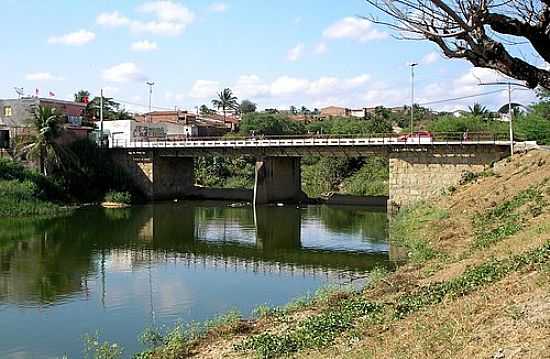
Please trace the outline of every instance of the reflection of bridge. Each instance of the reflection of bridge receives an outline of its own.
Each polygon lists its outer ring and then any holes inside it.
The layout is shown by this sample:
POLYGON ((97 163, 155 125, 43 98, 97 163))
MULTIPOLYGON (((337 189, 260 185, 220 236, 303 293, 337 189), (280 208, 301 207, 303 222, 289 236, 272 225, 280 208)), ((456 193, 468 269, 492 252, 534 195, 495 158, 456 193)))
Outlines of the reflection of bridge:
POLYGON ((136 185, 151 199, 182 197, 194 194, 193 158, 212 155, 231 156, 247 155, 257 157, 254 203, 261 204, 276 202, 297 202, 306 198, 301 190, 300 158, 307 155, 360 157, 365 156, 384 156, 390 159, 390 200, 398 205, 436 194, 456 183, 465 171, 479 171, 491 163, 505 156, 510 143, 502 135, 453 133, 449 134, 438 134, 431 138, 410 137, 406 138, 384 135, 369 137, 346 136, 342 137, 326 136, 218 139, 196 139, 184 141, 164 141, 136 142, 116 141, 110 144, 114 159, 130 173, 136 185))

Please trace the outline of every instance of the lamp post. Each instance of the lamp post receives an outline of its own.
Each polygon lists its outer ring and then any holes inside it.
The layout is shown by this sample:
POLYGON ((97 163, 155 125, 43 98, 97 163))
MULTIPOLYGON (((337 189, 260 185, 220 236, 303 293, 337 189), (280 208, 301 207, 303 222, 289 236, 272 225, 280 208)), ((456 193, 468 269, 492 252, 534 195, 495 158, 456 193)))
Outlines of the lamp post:
POLYGON ((152 121, 152 99, 153 87, 155 84, 154 82, 150 81, 145 84, 149 86, 149 117, 151 123, 152 121))
POLYGON ((411 110, 410 125, 410 134, 412 135, 413 131, 414 113, 414 107, 415 87, 414 81, 415 79, 415 74, 414 70, 417 65, 418 67, 418 63, 412 63, 409 65, 411 69, 411 107, 410 112, 411 110))

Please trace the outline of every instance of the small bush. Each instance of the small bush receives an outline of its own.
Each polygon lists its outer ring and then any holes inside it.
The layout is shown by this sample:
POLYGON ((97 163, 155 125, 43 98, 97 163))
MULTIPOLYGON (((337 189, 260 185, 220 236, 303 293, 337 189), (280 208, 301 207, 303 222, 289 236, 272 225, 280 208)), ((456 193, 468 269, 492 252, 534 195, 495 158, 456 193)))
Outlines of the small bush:
POLYGON ((105 202, 109 202, 125 204, 131 204, 132 202, 132 195, 128 192, 121 192, 111 191, 106 194, 104 200, 105 202))

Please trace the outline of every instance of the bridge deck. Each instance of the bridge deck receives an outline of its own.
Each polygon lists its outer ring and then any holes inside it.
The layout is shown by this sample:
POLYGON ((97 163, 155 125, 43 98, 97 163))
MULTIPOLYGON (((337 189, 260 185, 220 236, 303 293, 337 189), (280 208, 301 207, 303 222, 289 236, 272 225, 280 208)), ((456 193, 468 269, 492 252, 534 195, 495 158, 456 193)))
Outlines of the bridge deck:
POLYGON ((176 140, 140 141, 115 141, 110 144, 110 148, 143 149, 168 148, 177 149, 205 149, 214 148, 222 149, 224 148, 229 149, 272 148, 296 148, 351 147, 405 146, 448 146, 475 145, 510 146, 510 141, 493 139, 469 140, 441 140, 437 139, 432 141, 422 139, 419 141, 404 141, 394 137, 375 137, 353 138, 313 138, 276 138, 254 139, 250 138, 244 139, 202 139, 176 140))

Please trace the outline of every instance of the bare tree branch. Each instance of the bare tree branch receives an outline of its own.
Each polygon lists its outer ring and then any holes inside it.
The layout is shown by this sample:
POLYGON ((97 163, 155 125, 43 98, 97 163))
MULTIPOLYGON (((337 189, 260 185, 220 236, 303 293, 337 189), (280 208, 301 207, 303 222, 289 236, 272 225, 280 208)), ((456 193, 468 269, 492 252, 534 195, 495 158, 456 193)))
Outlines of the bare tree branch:
POLYGON ((531 89, 540 86, 550 89, 550 71, 531 64, 524 58, 512 56, 503 43, 514 44, 519 42, 500 41, 500 35, 522 37, 528 41, 541 58, 550 63, 550 0, 374 0, 365 0, 392 20, 382 20, 372 19, 373 22, 387 26, 399 33, 399 38, 410 39, 426 39, 438 45, 448 58, 463 58, 476 66, 494 69, 508 76, 524 81, 531 89))

